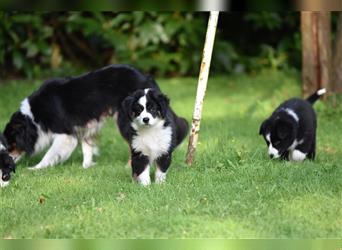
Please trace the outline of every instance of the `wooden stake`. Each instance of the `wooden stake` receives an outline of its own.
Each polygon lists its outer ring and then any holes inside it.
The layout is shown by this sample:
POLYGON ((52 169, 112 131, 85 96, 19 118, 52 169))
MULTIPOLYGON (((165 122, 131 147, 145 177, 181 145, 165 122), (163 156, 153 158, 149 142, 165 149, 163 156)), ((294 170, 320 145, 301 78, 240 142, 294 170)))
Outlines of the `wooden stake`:
POLYGON ((202 113, 202 109, 205 95, 206 91, 208 78, 213 48, 215 37, 217 24, 219 13, 219 11, 211 11, 209 19, 203 53, 198 83, 195 106, 194 109, 191 132, 189 140, 188 149, 186 157, 186 162, 188 165, 192 165, 194 158, 198 139, 198 135, 200 128, 200 124, 202 113))

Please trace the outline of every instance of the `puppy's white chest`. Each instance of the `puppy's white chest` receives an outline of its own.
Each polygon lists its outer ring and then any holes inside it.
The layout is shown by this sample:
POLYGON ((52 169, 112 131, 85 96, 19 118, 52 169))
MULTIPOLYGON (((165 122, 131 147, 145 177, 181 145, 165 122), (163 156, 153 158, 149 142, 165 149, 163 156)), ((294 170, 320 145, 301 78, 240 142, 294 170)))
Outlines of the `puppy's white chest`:
POLYGON ((134 136, 132 142, 132 146, 134 150, 140 152, 145 155, 149 157, 152 162, 162 155, 168 152, 171 142, 171 136, 172 134, 171 127, 165 127, 161 124, 152 127, 144 128, 137 130, 137 135, 134 136))

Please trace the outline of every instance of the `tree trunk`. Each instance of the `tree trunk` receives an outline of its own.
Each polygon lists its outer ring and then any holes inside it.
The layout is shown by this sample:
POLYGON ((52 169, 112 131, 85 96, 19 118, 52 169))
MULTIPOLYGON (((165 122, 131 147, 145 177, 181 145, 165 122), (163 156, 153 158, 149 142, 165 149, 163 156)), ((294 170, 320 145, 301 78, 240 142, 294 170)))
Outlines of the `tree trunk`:
POLYGON ((324 11, 320 12, 302 11, 301 14, 301 24, 302 46, 302 78, 303 84, 302 90, 305 97, 311 94, 320 88, 326 88, 329 92, 331 89, 331 82, 330 84, 331 75, 330 71, 331 65, 331 16, 330 12, 324 11))
POLYGON ((342 12, 340 12, 338 18, 337 28, 335 41, 334 44, 333 62, 331 63, 333 64, 332 71, 332 87, 334 92, 338 93, 342 93, 342 12))

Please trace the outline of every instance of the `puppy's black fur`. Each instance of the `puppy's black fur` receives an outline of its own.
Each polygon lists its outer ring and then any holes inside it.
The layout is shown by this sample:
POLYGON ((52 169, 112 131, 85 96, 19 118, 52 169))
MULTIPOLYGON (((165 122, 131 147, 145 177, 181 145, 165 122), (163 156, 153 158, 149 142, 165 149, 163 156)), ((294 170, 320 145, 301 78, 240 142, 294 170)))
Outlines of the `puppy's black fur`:
POLYGON ((11 176, 11 172, 15 173, 15 164, 12 158, 9 154, 7 150, 8 146, 7 142, 4 136, 0 134, 0 169, 2 174, 1 178, 3 179, 1 180, 6 182, 10 180, 11 176))
MULTIPOLYGON (((119 129, 123 137, 128 141, 131 150, 132 172, 134 178, 138 178, 148 165, 156 162, 158 170, 166 174, 171 162, 172 154, 174 150, 184 139, 188 132, 189 126, 187 121, 183 118, 177 116, 169 105, 169 99, 156 88, 150 88, 152 89, 138 90, 124 100, 118 113, 118 123, 119 129), (141 98, 145 98, 145 103, 140 102, 141 98), (141 118, 143 122, 139 125, 138 120, 141 118), (151 123, 145 120, 148 116, 151 123)), ((163 180, 155 180, 161 182, 163 180)))
POLYGON ((264 138, 268 147, 270 158, 279 158, 287 160, 301 161, 306 158, 311 159, 315 159, 316 135, 316 115, 312 106, 319 98, 319 97, 325 93, 325 89, 323 89, 318 91, 305 100, 297 98, 290 99, 279 105, 269 118, 264 121, 261 125, 259 132, 264 138))
POLYGON ((82 128, 86 129, 89 121, 98 121, 105 116, 112 115, 115 113, 125 97, 136 90, 150 87, 159 88, 152 78, 143 74, 131 66, 127 65, 111 65, 95 71, 76 77, 54 79, 47 81, 35 92, 27 98, 29 108, 32 115, 28 115, 26 110, 25 112, 22 107, 18 112, 14 113, 5 128, 4 133, 9 145, 9 153, 19 155, 25 153, 30 154, 35 153, 35 147, 42 133, 63 134, 77 136, 76 128, 82 128))

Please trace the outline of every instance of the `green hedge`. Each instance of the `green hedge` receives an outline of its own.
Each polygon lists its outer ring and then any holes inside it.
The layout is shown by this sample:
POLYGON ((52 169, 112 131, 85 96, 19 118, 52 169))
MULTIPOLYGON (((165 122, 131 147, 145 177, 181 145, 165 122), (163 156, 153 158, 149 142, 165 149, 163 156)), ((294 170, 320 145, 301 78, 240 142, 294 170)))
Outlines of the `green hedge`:
MULTIPOLYGON (((205 37, 208 13, 200 12, 191 13, 179 12, 122 12, 118 13, 108 12, 0 12, 0 47, 5 49, 0 49, 0 74, 2 78, 25 76, 29 78, 65 74, 73 74, 81 71, 98 68, 111 63, 127 63, 132 64, 144 71, 164 76, 181 75, 188 75, 197 76, 205 37)), ((253 13, 221 13, 213 57, 212 72, 235 73, 252 72, 267 67, 273 67, 277 68, 297 66, 300 59, 300 53, 298 23, 298 13, 282 13, 257 12, 253 13), (273 38, 268 34, 276 34, 273 38), (288 29, 292 33, 285 33, 288 29)))

